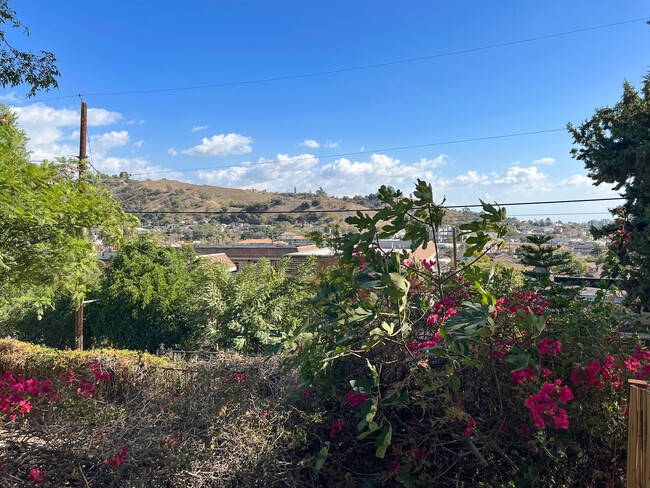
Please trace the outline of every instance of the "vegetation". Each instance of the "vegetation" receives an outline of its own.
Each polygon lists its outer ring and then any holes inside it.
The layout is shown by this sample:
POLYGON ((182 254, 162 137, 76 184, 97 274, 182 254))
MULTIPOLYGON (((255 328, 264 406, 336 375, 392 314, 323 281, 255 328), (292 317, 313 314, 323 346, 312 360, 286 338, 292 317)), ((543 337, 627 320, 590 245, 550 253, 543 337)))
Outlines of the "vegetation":
MULTIPOLYGON (((278 343, 281 358, 214 353, 204 355, 213 360, 186 362, 178 356, 171 362, 128 351, 61 352, 0 340, 0 366, 7 372, 0 385, 0 396, 16 385, 32 385, 8 404, 7 415, 17 415, 2 425, 4 438, 12 442, 0 457, 14 481, 40 476, 54 485, 86 480, 100 486, 112 483, 139 486, 312 486, 316 485, 379 486, 624 486, 626 378, 650 375, 650 354, 630 338, 620 337, 618 327, 634 323, 621 306, 606 301, 606 289, 595 304, 570 300, 560 308, 550 304, 543 289, 525 289, 522 275, 491 263, 472 263, 455 273, 442 273, 435 262, 412 261, 406 253, 388 253, 374 245, 375 239, 404 231, 414 245, 437 245, 429 240, 445 213, 433 200, 431 186, 419 181, 413 198, 404 198, 383 187, 379 193, 387 206, 374 216, 359 214, 347 220, 356 230, 338 238, 342 261, 319 276, 311 293, 311 269, 287 279, 282 266, 276 275, 266 262, 234 278, 220 269, 213 276, 214 288, 205 285, 213 344, 253 351, 278 343), (280 290, 291 294, 289 280, 294 280, 294 298, 282 301, 280 290), (244 317, 244 327, 233 327, 236 319, 244 317), (20 449, 30 454, 17 461, 20 449)), ((116 309, 116 328, 139 320, 137 314, 159 299, 156 292, 172 296, 181 280, 191 290, 192 270, 210 275, 187 249, 157 248, 146 239, 124 249, 124 262, 114 261, 112 284, 120 291, 110 302, 126 302, 135 316, 116 309)), ((507 228, 505 210, 484 203, 480 219, 461 227, 467 238, 466 255, 477 261, 490 249, 501 247, 507 228)), ((152 323, 138 325, 155 335, 165 326, 152 315, 152 323)), ((173 307, 156 312, 174 321, 173 307)))
POLYGON ((42 310, 51 304, 56 294, 62 292, 71 297, 78 307, 85 294, 86 283, 99 272, 99 263, 93 252, 93 246, 88 240, 91 230, 109 242, 121 240, 125 226, 135 221, 126 216, 104 187, 98 185, 94 177, 89 174, 82 182, 75 177, 75 166, 64 160, 57 163, 44 162, 38 165, 29 162, 26 147, 27 139, 24 132, 16 126, 17 118, 5 105, 0 105, 0 226, 2 233, 0 240, 0 324, 20 313, 26 307, 42 310))
POLYGON ((267 259, 262 259, 255 264, 247 267, 234 275, 224 268, 215 276, 203 295, 208 321, 204 343, 207 348, 229 349, 249 353, 263 353, 270 345, 277 344, 300 324, 311 312, 311 297, 309 286, 314 274, 315 261, 308 261, 301 265, 291 276, 287 276, 291 260, 284 258, 273 267, 267 259))
MULTIPOLYGON (((51 52, 41 51, 37 54, 27 51, 20 51, 9 42, 6 30, 0 30, 0 40, 3 45, 0 49, 0 84, 3 88, 14 87, 27 83, 30 87, 27 97, 33 97, 37 91, 43 90, 48 91, 52 88, 58 88, 57 78, 60 74, 56 66, 56 58, 51 52)), ((29 34, 28 28, 18 19, 16 11, 9 7, 8 0, 0 0, 0 26, 7 24, 13 29, 23 30, 25 34, 29 34)))
POLYGON ((89 308, 88 320, 95 342, 106 342, 121 348, 155 351, 160 345, 193 347, 199 339, 205 320, 204 312, 199 305, 197 297, 208 284, 208 271, 205 264, 200 262, 190 246, 176 248, 157 245, 145 235, 122 247, 119 254, 112 262, 100 281, 101 300, 89 308))
POLYGON ((591 230, 595 237, 612 236, 616 233, 624 235, 626 244, 618 249, 618 259, 621 265, 612 271, 619 280, 619 286, 628 293, 628 301, 639 305, 650 306, 650 283, 647 278, 650 268, 650 152, 648 145, 648 131, 650 127, 650 73, 645 78, 640 93, 625 81, 622 99, 613 107, 598 108, 593 116, 578 127, 569 124, 569 129, 578 147, 572 149, 572 155, 584 164, 595 184, 609 183, 614 185, 614 190, 621 190, 626 200, 625 204, 612 212, 618 222, 611 225, 591 230))

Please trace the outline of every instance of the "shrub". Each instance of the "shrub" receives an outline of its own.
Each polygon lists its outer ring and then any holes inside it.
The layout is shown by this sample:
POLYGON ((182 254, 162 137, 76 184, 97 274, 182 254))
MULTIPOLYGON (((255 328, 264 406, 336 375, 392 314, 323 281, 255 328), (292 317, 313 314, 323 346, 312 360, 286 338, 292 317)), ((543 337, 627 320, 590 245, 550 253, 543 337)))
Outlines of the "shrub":
MULTIPOLYGON (((650 376, 650 353, 618 333, 625 310, 604 300, 594 304, 572 301, 558 309, 540 291, 518 288, 512 274, 491 267, 487 272, 470 265, 461 270, 444 274, 435 263, 414 261, 407 253, 387 253, 374 245, 375 237, 386 238, 404 229, 414 248, 427 243, 442 220, 444 210, 433 202, 431 186, 419 181, 413 198, 401 198, 383 186, 377 195, 387 206, 372 217, 360 213, 346 220, 358 229, 341 240, 342 265, 322 277, 317 296, 319 316, 301 328, 286 343, 282 360, 285 368, 299 367, 303 384, 319 391, 319 400, 311 405, 323 414, 321 423, 309 425, 318 443, 313 447, 314 465, 322 483, 398 483, 405 486, 558 486, 624 486, 622 471, 625 443, 625 383, 628 378, 650 376)), ((468 235, 466 256, 481 257, 505 235, 505 210, 484 204, 480 220, 460 227, 468 235)))

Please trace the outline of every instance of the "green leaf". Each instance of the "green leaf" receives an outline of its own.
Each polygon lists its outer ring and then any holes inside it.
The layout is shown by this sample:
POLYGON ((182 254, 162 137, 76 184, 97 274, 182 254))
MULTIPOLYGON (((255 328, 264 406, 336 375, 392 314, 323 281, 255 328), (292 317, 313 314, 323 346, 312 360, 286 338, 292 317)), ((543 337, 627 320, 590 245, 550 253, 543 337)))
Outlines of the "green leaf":
POLYGON ((318 474, 322 468, 327 458, 330 445, 330 441, 327 441, 320 450, 315 460, 313 470, 315 474, 318 474))
POLYGON ((455 375, 454 375, 450 377, 450 385, 453 391, 456 392, 460 391, 461 383, 459 377, 455 375))
POLYGON ((392 428, 389 424, 382 432, 376 442, 376 449, 375 456, 378 458, 383 459, 386 453, 387 448, 391 445, 392 439, 392 428))

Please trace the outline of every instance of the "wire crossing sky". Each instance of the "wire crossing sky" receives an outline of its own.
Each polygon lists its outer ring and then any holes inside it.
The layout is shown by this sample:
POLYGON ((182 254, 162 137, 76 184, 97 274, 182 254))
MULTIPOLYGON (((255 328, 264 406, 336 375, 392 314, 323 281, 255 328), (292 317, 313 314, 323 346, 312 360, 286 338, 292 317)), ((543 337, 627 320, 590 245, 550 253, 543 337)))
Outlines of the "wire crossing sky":
MULTIPOLYGON (((324 5, 300 2, 161 2, 125 1, 76 3, 36 0, 17 6, 18 17, 31 29, 29 38, 13 31, 8 41, 20 49, 49 50, 57 56, 61 90, 24 99, 27 88, 0 91, 0 100, 14 107, 28 135, 32 161, 72 156, 78 153, 79 93, 89 105, 88 146, 93 168, 108 174, 128 173, 139 179, 177 179, 191 183, 274 192, 315 191, 320 187, 334 196, 374 193, 383 183, 410 193, 417 177, 431 182, 438 198, 445 196, 450 205, 492 201, 563 200, 619 197, 610 187, 593 185, 582 165, 569 156, 574 141, 565 128, 568 121, 578 125, 598 107, 614 105, 621 96, 623 80, 638 84, 650 66, 650 27, 644 23, 650 14, 646 1, 611 2, 600 0, 486 3, 473 0, 465 2, 329 2, 324 5)), ((608 201, 581 203, 580 214, 607 212, 608 201)), ((539 212, 560 210, 538 206, 539 212)))

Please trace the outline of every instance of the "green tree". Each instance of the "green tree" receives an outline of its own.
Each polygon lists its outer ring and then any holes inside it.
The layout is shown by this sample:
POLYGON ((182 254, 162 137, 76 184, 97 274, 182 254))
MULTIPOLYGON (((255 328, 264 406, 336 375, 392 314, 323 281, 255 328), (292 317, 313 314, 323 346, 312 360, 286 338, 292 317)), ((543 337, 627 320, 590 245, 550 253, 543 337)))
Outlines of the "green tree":
POLYGON ((44 162, 38 165, 29 162, 25 133, 16 126, 17 118, 4 104, 0 106, 0 219, 0 324, 7 321, 9 317, 27 308, 42 309, 50 305, 56 293, 60 292, 71 297, 77 305, 83 300, 86 282, 99 272, 100 266, 94 246, 89 240, 92 232, 103 237, 104 241, 117 241, 122 236, 124 225, 136 221, 124 215, 118 203, 111 198, 107 188, 98 184, 95 176, 88 174, 82 183, 74 175, 74 166, 63 160, 58 163, 44 162))
POLYGON ((623 98, 612 107, 598 108, 592 117, 577 127, 567 124, 577 146, 571 150, 572 156, 584 164, 596 186, 604 183, 613 184, 615 190, 621 191, 626 200, 617 217, 618 222, 610 226, 590 229, 596 238, 615 232, 624 232, 630 241, 618 246, 617 253, 620 266, 613 268, 613 276, 619 279, 619 286, 627 292, 629 302, 637 301, 639 305, 650 305, 650 282, 647 278, 650 273, 650 74, 646 74, 640 92, 627 82, 623 83, 623 98))
MULTIPOLYGON (((57 59, 51 52, 41 51, 36 55, 29 51, 24 52, 17 49, 8 41, 6 32, 3 28, 0 33, 0 84, 3 88, 14 87, 25 83, 31 86, 28 97, 34 96, 37 91, 42 90, 48 91, 52 88, 58 88, 57 78, 60 74, 55 64, 57 59)), ((21 29, 28 35, 28 28, 18 19, 14 10, 9 7, 8 0, 0 0, 0 28, 6 24, 15 29, 21 29)))
POLYGON ((284 258, 273 268, 267 259, 262 259, 255 264, 248 266, 234 275, 223 268, 212 284, 208 286, 204 295, 209 321, 206 339, 208 346, 231 349, 247 352, 260 352, 269 346, 278 342, 303 322, 310 311, 309 301, 310 295, 308 286, 313 278, 314 270, 314 261, 309 260, 303 264, 290 276, 288 275, 290 263, 289 258, 284 258))
POLYGON ((135 241, 124 246, 101 279, 100 302, 89 308, 87 321, 97 342, 106 341, 113 343, 116 347, 155 351, 161 343, 169 347, 191 345, 199 337, 204 318, 198 297, 207 285, 209 272, 189 245, 178 248, 156 245, 147 235, 141 235, 135 241))
POLYGON ((524 274, 532 278, 540 280, 548 280, 553 271, 566 265, 571 261, 571 253, 567 251, 559 251, 560 246, 547 243, 552 240, 552 236, 542 235, 532 235, 527 237, 529 244, 525 244, 519 247, 517 253, 520 257, 520 263, 526 266, 534 266, 533 270, 524 272, 524 274))

